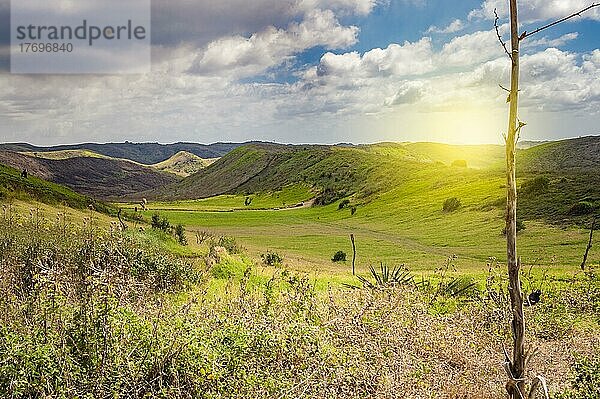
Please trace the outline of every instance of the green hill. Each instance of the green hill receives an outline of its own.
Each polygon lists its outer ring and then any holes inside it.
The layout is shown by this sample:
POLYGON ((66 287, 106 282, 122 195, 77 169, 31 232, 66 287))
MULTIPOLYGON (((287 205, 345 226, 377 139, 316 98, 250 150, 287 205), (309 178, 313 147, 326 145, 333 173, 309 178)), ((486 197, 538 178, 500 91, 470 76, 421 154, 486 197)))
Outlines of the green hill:
POLYGON ((44 157, 31 156, 19 153, 4 151, 0 151, 0 162, 19 170, 27 170, 31 175, 69 187, 75 191, 96 198, 109 200, 129 196, 134 196, 143 191, 160 187, 178 181, 177 177, 131 161, 98 156, 79 156, 71 157, 64 153, 51 159, 44 157))
POLYGON ((90 197, 77 193, 69 188, 61 185, 46 181, 35 176, 21 177, 21 171, 5 165, 0 164, 0 201, 4 202, 12 199, 23 200, 30 200, 42 202, 51 205, 63 204, 75 209, 86 209, 92 204, 96 210, 106 213, 113 213, 114 209, 103 203, 95 200, 90 197))
POLYGON ((543 172, 578 171, 587 171, 600 169, 600 136, 590 136, 585 137, 545 143, 519 152, 519 156, 518 161, 520 170, 524 172, 543 172))
MULTIPOLYGON (((266 144, 250 144, 236 149, 205 169, 181 181, 149 193, 148 198, 170 201, 206 198, 226 194, 243 194, 275 192, 287 186, 300 183, 310 186, 316 197, 316 204, 327 204, 349 196, 355 204, 367 203, 410 182, 420 182, 420 189, 425 196, 440 187, 460 186, 472 184, 488 184, 489 198, 477 205, 483 209, 504 207, 502 191, 498 195, 498 186, 503 180, 504 149, 500 146, 456 146, 433 143, 383 143, 363 146, 301 146, 266 144)), ((522 218, 543 218, 556 222, 586 221, 588 214, 600 208, 600 175, 594 171, 600 162, 600 137, 589 138, 547 143, 519 151, 520 184, 524 184, 519 204, 522 218), (539 177, 548 181, 543 187, 532 190, 526 186, 539 177), (576 210, 582 202, 591 205, 586 209, 576 210)))

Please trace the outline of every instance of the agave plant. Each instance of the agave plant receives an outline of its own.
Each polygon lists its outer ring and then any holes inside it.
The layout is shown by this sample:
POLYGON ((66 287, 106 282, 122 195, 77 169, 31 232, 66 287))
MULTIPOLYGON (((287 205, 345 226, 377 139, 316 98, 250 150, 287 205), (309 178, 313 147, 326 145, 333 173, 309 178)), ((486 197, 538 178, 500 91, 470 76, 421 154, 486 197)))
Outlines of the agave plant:
POLYGON ((396 266, 392 269, 382 263, 381 262, 379 270, 376 270, 374 266, 370 266, 370 274, 374 281, 358 275, 357 277, 364 287, 371 289, 381 289, 387 287, 403 285, 410 285, 414 283, 414 278, 409 271, 407 271, 404 265, 396 266))

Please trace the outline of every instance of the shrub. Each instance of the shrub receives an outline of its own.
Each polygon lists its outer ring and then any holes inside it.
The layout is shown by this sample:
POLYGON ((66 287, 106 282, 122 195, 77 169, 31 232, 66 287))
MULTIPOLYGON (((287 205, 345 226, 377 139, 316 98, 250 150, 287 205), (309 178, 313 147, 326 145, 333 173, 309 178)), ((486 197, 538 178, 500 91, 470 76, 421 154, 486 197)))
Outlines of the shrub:
POLYGON ((226 249, 230 254, 236 254, 241 252, 242 248, 238 244, 234 237, 226 236, 220 236, 218 240, 212 239, 210 247, 222 247, 226 249))
POLYGON ((369 269, 371 277, 373 277, 373 282, 366 278, 358 275, 357 278, 363 285, 363 287, 371 289, 378 289, 395 286, 408 285, 414 285, 414 278, 408 270, 402 265, 391 269, 382 263, 378 272, 372 265, 369 269))
POLYGON ((453 167, 457 167, 466 168, 467 166, 467 161, 465 160, 455 160, 452 164, 453 167))
POLYGON ((332 262, 336 263, 339 262, 345 262, 347 258, 347 257, 346 253, 342 251, 339 251, 335 253, 332 258, 332 262))
POLYGON ((283 257, 278 254, 279 253, 269 251, 265 254, 262 254, 261 257, 264 264, 270 266, 276 266, 280 265, 283 261, 283 257))
POLYGON ((185 246, 188 244, 187 239, 185 235, 185 231, 184 227, 180 224, 176 226, 175 231, 175 236, 176 240, 182 245, 185 246))
POLYGON ((577 399, 581 398, 592 399, 600 399, 600 359, 580 358, 582 359, 577 360, 574 366, 576 374, 575 378, 571 384, 571 388, 560 394, 556 395, 555 399, 577 399))
POLYGON ((591 203, 587 201, 582 201, 573 205, 569 210, 569 214, 574 216, 578 216, 587 215, 595 212, 595 206, 591 203))
POLYGON ((342 210, 343 209, 349 205, 350 205, 350 200, 348 199, 344 199, 339 203, 338 210, 342 210))
POLYGON ((316 197, 314 203, 315 206, 323 206, 335 203, 339 199, 345 196, 345 193, 338 192, 332 188, 326 188, 323 192, 316 197))
POLYGON ((520 190, 521 194, 530 195, 542 193, 548 190, 550 183, 550 179, 545 176, 540 176, 530 179, 522 183, 520 190))
POLYGON ((446 212, 452 212, 456 210, 461 207, 461 202, 459 198, 454 197, 446 199, 443 205, 443 211, 446 212))
POLYGON ((161 217, 158 213, 154 213, 152 217, 151 222, 151 226, 153 229, 160 230, 164 231, 166 233, 170 233, 172 229, 172 228, 169 221, 166 217, 161 217))

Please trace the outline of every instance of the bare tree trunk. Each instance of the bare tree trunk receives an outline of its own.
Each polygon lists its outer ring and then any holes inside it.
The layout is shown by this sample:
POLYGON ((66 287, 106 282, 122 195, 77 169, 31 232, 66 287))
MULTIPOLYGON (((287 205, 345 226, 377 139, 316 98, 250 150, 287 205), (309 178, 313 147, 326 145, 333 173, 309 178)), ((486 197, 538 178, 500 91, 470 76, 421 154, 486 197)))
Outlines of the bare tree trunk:
POLYGON ((510 397, 514 399, 525 397, 524 380, 524 375, 526 359, 524 341, 525 323, 523 311, 523 298, 519 273, 520 269, 520 261, 517 256, 517 231, 516 227, 517 217, 516 155, 516 145, 518 138, 519 125, 518 116, 519 72, 519 44, 517 0, 510 0, 511 46, 511 57, 512 65, 511 72, 510 109, 508 131, 506 138, 507 188, 506 230, 507 234, 507 261, 509 280, 509 289, 513 318, 512 323, 513 345, 513 357, 510 363, 510 379, 507 389, 510 397))

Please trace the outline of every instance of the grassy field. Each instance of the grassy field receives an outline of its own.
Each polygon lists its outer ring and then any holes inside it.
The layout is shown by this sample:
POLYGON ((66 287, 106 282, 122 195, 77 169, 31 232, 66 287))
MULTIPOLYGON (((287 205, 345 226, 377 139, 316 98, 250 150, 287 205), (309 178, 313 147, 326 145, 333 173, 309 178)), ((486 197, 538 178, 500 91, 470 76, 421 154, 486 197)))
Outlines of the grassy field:
MULTIPOLYGON (((189 230, 192 241, 194 232, 207 231, 213 234, 233 236, 246 248, 251 256, 258 260, 265 251, 276 251, 285 258, 285 264, 294 269, 309 272, 315 277, 324 276, 343 278, 349 274, 352 252, 349 234, 355 234, 357 244, 357 269, 363 273, 370 266, 382 262, 391 266, 404 264, 412 271, 428 274, 443 265, 449 257, 455 256, 456 274, 484 275, 490 258, 504 259, 505 241, 503 234, 503 177, 501 173, 437 165, 433 166, 408 173, 398 172, 398 185, 386 192, 366 198, 357 196, 348 198, 350 203, 340 210, 340 201, 325 206, 290 209, 273 209, 309 199, 312 194, 306 185, 288 186, 281 191, 253 196, 252 206, 244 207, 245 195, 229 195, 194 201, 151 203, 145 216, 149 218, 155 211, 166 217, 174 224, 183 224, 189 230), (462 206, 454 212, 445 212, 441 209, 446 198, 459 197, 462 206), (348 254, 348 262, 333 263, 330 258, 340 249, 348 254), (351 208, 357 207, 353 215, 351 208)), ((542 219, 533 217, 524 221, 526 228, 519 234, 519 247, 524 265, 531 266, 540 273, 547 271, 559 275, 575 273, 578 269, 588 239, 588 231, 581 227, 547 223, 542 219)), ((600 259, 598 254, 592 251, 590 261, 597 264, 600 259)), ((522 206, 531 206, 525 198, 522 206)))

